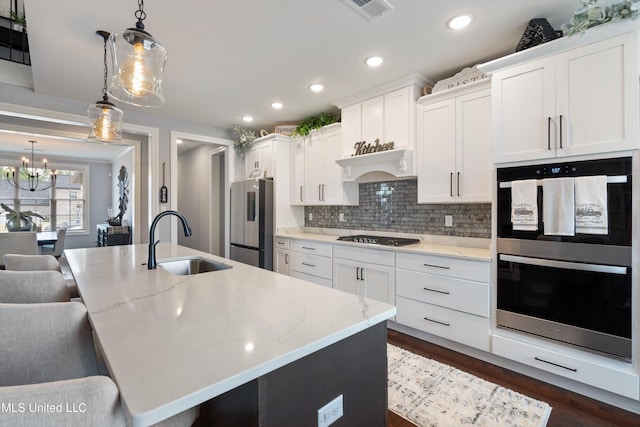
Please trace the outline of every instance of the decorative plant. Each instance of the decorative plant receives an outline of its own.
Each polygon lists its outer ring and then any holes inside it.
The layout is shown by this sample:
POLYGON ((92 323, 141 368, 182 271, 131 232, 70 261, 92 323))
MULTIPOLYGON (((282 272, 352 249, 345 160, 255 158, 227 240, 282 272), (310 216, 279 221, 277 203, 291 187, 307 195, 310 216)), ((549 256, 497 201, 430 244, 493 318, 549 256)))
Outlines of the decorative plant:
POLYGON ((324 126, 337 122, 338 120, 336 116, 330 113, 322 113, 317 116, 312 116, 305 119, 301 121, 293 131, 291 136, 305 136, 309 134, 312 130, 318 129, 324 126))
POLYGON ((24 14, 20 14, 16 11, 11 9, 10 13, 10 17, 11 19, 14 23, 23 27, 23 29, 26 29, 26 18, 24 14))
POLYGON ((244 156, 247 150, 249 145, 256 139, 256 134, 252 131, 247 129, 241 128, 236 125, 233 130, 234 134, 236 135, 236 139, 234 141, 234 149, 239 155, 244 156))
POLYGON ((0 206, 7 212, 6 216, 7 222, 7 229, 10 231, 30 231, 32 227, 33 221, 32 217, 37 217, 44 220, 44 217, 37 213, 30 211, 23 211, 19 212, 9 207, 5 204, 1 202, 0 206))
POLYGON ((612 0, 580 0, 582 6, 576 10, 570 22, 561 26, 563 33, 567 36, 578 34, 584 34, 587 29, 596 26, 609 22, 614 22, 629 19, 635 19, 639 16, 640 4, 640 0, 626 0, 614 3, 612 0))

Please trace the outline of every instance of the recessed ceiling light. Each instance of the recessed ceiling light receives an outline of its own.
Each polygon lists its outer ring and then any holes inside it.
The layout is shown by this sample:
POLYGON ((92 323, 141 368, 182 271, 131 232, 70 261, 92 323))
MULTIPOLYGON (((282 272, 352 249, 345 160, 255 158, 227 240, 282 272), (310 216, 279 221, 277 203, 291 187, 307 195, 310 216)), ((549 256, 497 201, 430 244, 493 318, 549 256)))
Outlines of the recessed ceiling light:
POLYGON ((273 102, 271 105, 273 109, 277 109, 278 110, 283 108, 284 104, 280 102, 273 102))
POLYGON ((384 59, 381 57, 377 56, 373 56, 366 59, 365 63, 369 66, 372 67, 376 67, 380 65, 384 62, 384 59))
POLYGON ((178 144, 182 144, 183 142, 183 140, 181 139, 176 139, 176 143, 178 144))
POLYGON ((319 83, 315 83, 310 85, 309 84, 309 89, 312 91, 317 93, 323 91, 324 87, 325 86, 319 83))
POLYGON ((447 24, 449 28, 456 30, 462 29, 468 26, 471 22, 473 18, 471 14, 463 14, 454 17, 449 20, 448 24, 447 24))
POLYGON ((251 116, 249 115, 244 115, 243 117, 242 115, 242 120, 246 122, 251 122, 255 119, 251 116))

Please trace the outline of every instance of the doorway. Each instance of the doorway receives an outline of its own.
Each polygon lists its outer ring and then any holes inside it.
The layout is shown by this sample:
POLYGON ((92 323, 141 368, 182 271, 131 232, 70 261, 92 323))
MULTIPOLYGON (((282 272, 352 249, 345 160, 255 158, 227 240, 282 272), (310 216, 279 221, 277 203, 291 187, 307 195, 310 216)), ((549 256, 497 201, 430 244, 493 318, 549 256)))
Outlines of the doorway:
POLYGON ((171 186, 177 190, 172 198, 178 211, 186 217, 192 230, 192 236, 186 237, 180 232, 177 233, 177 241, 179 245, 220 256, 225 257, 228 238, 225 225, 229 220, 226 210, 228 199, 228 145, 219 143, 225 141, 205 141, 183 137, 176 137, 176 158, 177 172, 171 177, 176 179, 176 184, 171 186))

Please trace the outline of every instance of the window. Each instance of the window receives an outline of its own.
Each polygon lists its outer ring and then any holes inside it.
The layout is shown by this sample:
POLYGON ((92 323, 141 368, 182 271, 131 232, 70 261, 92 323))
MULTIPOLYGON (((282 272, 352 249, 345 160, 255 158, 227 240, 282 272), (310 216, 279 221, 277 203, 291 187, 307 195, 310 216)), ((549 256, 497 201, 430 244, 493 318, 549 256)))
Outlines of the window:
MULTIPOLYGON (((52 231, 59 227, 66 227, 70 233, 87 232, 88 222, 88 185, 87 178, 90 167, 75 165, 61 167, 56 170, 57 179, 54 185, 46 190, 33 191, 17 189, 8 183, 7 176, 11 179, 13 173, 20 174, 20 183, 24 188, 28 188, 29 184, 25 177, 25 172, 22 167, 0 166, 0 201, 15 210, 22 211, 31 211, 40 214, 44 219, 34 218, 34 222, 39 231, 52 231)), ((0 215, 0 232, 6 232, 6 212, 2 211, 0 215)), ((49 182, 50 176, 42 175, 43 170, 39 170, 42 183, 49 182)))

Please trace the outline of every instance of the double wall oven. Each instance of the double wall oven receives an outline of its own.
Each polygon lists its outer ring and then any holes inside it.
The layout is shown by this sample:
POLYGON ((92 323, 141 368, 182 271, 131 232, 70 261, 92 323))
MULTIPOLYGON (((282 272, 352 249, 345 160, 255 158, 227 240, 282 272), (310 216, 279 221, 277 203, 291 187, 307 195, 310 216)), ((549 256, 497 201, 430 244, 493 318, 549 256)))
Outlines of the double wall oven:
POLYGON ((631 337, 632 313, 631 309, 632 281, 631 277, 632 175, 632 162, 630 157, 502 168, 497 169, 498 192, 497 197, 497 326, 559 341, 591 351, 629 361, 632 354, 631 337), (545 235, 545 225, 543 221, 543 180, 565 177, 598 176, 606 174, 606 192, 608 223, 606 234, 576 233, 572 236, 545 235), (515 230, 512 221, 512 182, 526 180, 537 180, 536 200, 538 223, 534 230, 515 230))

